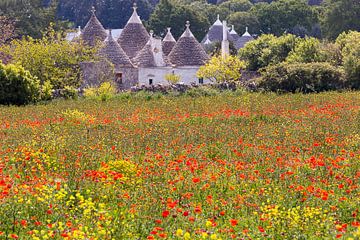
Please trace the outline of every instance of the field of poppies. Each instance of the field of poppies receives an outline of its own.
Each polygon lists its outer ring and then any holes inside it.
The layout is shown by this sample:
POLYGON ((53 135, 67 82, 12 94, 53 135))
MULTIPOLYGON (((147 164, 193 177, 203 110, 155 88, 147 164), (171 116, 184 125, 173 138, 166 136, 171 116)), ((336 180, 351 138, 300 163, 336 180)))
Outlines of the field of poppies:
POLYGON ((252 93, 225 93, 217 96, 199 97, 119 98, 104 102, 94 100, 58 101, 42 105, 22 107, 0 107, 0 239, 224 239, 360 239, 360 92, 343 93, 301 94, 283 95, 252 93))

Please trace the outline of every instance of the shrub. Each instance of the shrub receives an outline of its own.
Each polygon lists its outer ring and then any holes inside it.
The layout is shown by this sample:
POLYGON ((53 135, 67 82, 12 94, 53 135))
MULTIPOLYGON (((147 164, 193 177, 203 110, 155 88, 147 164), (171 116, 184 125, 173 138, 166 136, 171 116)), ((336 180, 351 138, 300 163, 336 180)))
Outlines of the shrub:
POLYGON ((84 89, 84 96, 87 98, 97 99, 99 100, 106 101, 114 97, 116 93, 116 90, 114 86, 109 82, 103 82, 99 87, 95 88, 92 87, 84 89))
POLYGON ((71 86, 65 86, 63 90, 62 88, 60 92, 61 97, 63 97, 65 99, 77 99, 78 97, 78 90, 75 88, 71 86))
POLYGON ((179 75, 177 75, 173 73, 171 74, 166 74, 165 76, 165 80, 169 82, 169 84, 176 84, 180 82, 181 78, 181 76, 179 75))
POLYGON ((340 48, 342 57, 343 64, 348 82, 348 86, 355 89, 360 89, 360 32, 350 31, 349 33, 345 33, 340 34, 336 41, 340 48))
POLYGON ((259 87, 269 91, 292 92, 317 92, 340 89, 344 87, 344 74, 342 69, 334 67, 328 63, 298 63, 294 64, 282 63, 281 64, 270 66, 262 71, 262 77, 259 83, 259 87))
POLYGON ((318 39, 314 38, 306 38, 298 41, 295 45, 293 50, 291 51, 286 59, 287 62, 292 63, 304 63, 317 62, 321 62, 325 60, 320 47, 321 45, 320 41, 318 39))
POLYGON ((208 79, 212 81, 217 83, 230 82, 236 82, 240 80, 241 74, 241 70, 245 67, 245 63, 235 56, 228 56, 224 59, 220 56, 213 56, 210 60, 206 65, 200 67, 199 71, 197 72, 197 76, 200 78, 208 79))
POLYGON ((91 49, 77 42, 70 42, 64 39, 59 38, 57 34, 50 28, 45 36, 41 39, 23 38, 14 40, 10 43, 1 47, 0 51, 9 56, 12 64, 18 64, 22 66, 39 79, 42 85, 46 82, 50 82, 54 89, 62 89, 66 86, 80 87, 81 75, 80 62, 86 61, 92 59, 96 48, 91 49))
POLYGON ((22 105, 30 103, 39 100, 40 94, 40 85, 38 79, 34 77, 27 71, 23 67, 10 64, 8 65, 4 65, 0 63, 0 104, 7 104, 22 105))
POLYGON ((287 57, 289 53, 293 50, 296 43, 299 39, 294 35, 288 34, 280 37, 276 37, 273 35, 268 34, 264 34, 257 39, 246 44, 244 48, 240 49, 239 54, 240 58, 246 61, 247 69, 253 71, 260 69, 269 65, 274 65, 284 61, 287 57))

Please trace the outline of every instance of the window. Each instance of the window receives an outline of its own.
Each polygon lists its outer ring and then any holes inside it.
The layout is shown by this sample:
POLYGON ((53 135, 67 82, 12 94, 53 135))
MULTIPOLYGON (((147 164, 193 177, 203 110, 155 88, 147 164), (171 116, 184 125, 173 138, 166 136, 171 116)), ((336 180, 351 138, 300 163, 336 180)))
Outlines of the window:
POLYGON ((149 79, 149 85, 153 85, 153 79, 149 79))
POLYGON ((119 84, 122 84, 123 82, 123 74, 121 73, 116 73, 115 76, 115 82, 119 84))
POLYGON ((199 78, 198 81, 199 79, 199 84, 203 84, 204 82, 203 78, 199 78))

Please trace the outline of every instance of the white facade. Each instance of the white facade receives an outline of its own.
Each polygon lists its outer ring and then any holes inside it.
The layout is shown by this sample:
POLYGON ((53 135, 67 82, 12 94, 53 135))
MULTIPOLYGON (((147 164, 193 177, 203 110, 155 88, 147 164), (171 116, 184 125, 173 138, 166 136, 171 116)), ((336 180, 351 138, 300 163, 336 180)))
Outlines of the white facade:
POLYGON ((160 84, 163 85, 169 85, 169 83, 165 78, 167 74, 174 74, 181 77, 179 82, 187 85, 194 84, 205 84, 212 83, 207 79, 199 79, 196 74, 200 67, 186 66, 184 67, 175 67, 177 68, 169 67, 157 67, 147 68, 139 67, 139 86, 143 85, 147 86, 160 84))

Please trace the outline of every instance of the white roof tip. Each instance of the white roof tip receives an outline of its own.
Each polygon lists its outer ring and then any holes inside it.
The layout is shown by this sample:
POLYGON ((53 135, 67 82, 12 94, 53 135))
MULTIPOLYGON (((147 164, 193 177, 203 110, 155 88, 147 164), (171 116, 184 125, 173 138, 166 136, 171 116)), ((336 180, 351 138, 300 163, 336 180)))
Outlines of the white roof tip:
POLYGON ((137 13, 137 6, 135 2, 133 8, 134 10, 131 17, 130 18, 128 22, 129 23, 135 23, 142 24, 141 20, 137 13))
POLYGON ((185 37, 194 37, 194 36, 190 29, 190 22, 188 21, 186 21, 186 29, 185 31, 180 38, 185 37))
POLYGON ((176 42, 176 41, 171 32, 171 28, 169 26, 167 29, 167 33, 163 40, 164 41, 176 42))
POLYGON ((206 39, 204 43, 206 45, 213 43, 209 40, 209 39, 208 35, 206 35, 206 39))
POLYGON ((217 19, 213 25, 213 26, 217 25, 215 26, 220 26, 221 25, 222 27, 222 22, 220 21, 220 17, 218 13, 217 18, 217 19))
POLYGON ((252 37, 251 36, 248 31, 248 27, 246 27, 246 31, 245 32, 242 36, 246 37, 244 36, 248 37, 252 37))
POLYGON ((237 34, 237 33, 234 28, 234 25, 232 25, 232 30, 231 28, 230 34, 237 34))

